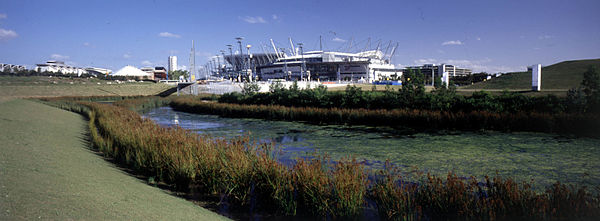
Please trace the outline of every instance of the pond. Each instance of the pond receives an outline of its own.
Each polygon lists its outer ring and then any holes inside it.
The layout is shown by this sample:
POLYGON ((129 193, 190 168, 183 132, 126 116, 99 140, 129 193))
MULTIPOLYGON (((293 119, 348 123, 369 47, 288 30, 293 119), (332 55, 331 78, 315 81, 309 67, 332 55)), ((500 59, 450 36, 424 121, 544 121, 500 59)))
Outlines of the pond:
POLYGON ((504 177, 511 177, 519 181, 533 181, 536 188, 549 186, 557 181, 569 184, 586 185, 592 187, 600 186, 600 139, 567 137, 541 133, 505 133, 489 131, 481 132, 464 132, 448 131, 436 133, 421 133, 401 135, 390 128, 356 126, 330 125, 326 126, 292 122, 239 118, 225 118, 214 115, 201 115, 175 111, 168 107, 160 107, 144 113, 143 116, 153 120, 160 125, 168 127, 176 125, 204 134, 222 137, 231 137, 246 135, 261 142, 275 142, 281 153, 277 159, 286 164, 290 164, 299 157, 310 157, 314 154, 328 154, 334 161, 346 157, 353 157, 362 162, 370 169, 382 168, 387 158, 394 164, 407 171, 416 169, 436 175, 445 176, 451 170, 459 176, 466 177, 474 176, 481 179, 486 175, 493 176, 497 173, 504 177))

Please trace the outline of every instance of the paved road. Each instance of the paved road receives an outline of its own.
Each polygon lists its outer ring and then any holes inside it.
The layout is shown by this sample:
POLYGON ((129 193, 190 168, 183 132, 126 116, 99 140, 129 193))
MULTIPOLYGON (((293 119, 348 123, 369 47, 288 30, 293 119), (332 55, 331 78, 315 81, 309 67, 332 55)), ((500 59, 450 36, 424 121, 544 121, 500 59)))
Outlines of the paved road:
POLYGON ((225 218, 185 200, 171 195, 160 189, 147 185, 139 180, 126 174, 88 149, 86 130, 86 121, 79 115, 31 101, 0 99, 0 220, 26 220, 41 219, 64 220, 221 220, 225 218))

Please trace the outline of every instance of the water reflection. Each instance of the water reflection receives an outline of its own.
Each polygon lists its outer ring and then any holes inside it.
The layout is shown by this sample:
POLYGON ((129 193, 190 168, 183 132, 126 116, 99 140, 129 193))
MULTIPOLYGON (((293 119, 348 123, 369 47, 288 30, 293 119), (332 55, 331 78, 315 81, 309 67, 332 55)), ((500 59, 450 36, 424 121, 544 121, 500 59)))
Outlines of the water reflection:
POLYGON ((548 134, 531 133, 466 132, 446 131, 431 133, 408 133, 406 129, 334 125, 322 126, 291 122, 271 121, 256 119, 224 118, 212 115, 199 115, 173 111, 170 107, 162 107, 143 114, 160 125, 168 127, 177 125, 200 133, 229 138, 246 135, 258 142, 265 143, 274 142, 280 153, 275 158, 289 166, 298 158, 310 158, 314 152, 321 154, 326 153, 335 160, 354 157, 369 168, 383 168, 386 159, 407 171, 417 169, 444 177, 448 171, 454 171, 460 176, 468 177, 472 175, 481 178, 486 175, 496 175, 509 176, 521 181, 535 180, 536 184, 547 186, 557 181, 592 186, 600 185, 600 140, 596 139, 562 137, 548 134))

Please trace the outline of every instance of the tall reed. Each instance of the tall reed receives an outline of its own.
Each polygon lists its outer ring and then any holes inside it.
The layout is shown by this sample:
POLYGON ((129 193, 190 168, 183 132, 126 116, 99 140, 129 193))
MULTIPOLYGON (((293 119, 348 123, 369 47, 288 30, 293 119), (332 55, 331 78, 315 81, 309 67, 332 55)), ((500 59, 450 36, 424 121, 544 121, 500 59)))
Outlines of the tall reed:
MULTIPOLYGON (((285 215, 305 214, 324 217, 346 219, 358 216, 364 211, 366 201, 374 201, 381 218, 389 219, 437 219, 458 218, 481 219, 511 218, 530 219, 594 217, 600 216, 600 195, 592 193, 585 188, 570 187, 557 183, 541 193, 532 191, 529 183, 517 183, 512 180, 498 177, 488 178, 480 182, 473 178, 465 179, 450 173, 444 178, 417 173, 417 182, 403 178, 398 169, 388 163, 385 169, 376 174, 368 174, 359 162, 343 159, 334 163, 327 157, 315 157, 310 160, 299 159, 292 167, 286 167, 275 159, 273 143, 257 143, 244 136, 233 139, 216 138, 197 134, 181 128, 163 128, 140 116, 132 110, 119 106, 85 102, 55 101, 56 106, 88 116, 91 139, 95 147, 108 156, 142 174, 183 191, 193 190, 208 195, 224 196, 223 201, 231 204, 233 208, 275 211, 285 215), (372 177, 372 184, 367 177, 372 177)), ((338 112, 323 112, 324 116, 353 116, 344 110, 338 112)), ((218 106, 226 110, 232 106, 218 106)), ((302 116, 303 112, 289 113, 302 116)), ((281 109, 266 109, 275 112, 281 109)))
POLYGON ((529 131, 534 132, 543 132, 580 135, 596 137, 600 136, 595 130, 600 127, 600 116, 587 114, 567 113, 550 114, 546 113, 527 113, 523 112, 513 113, 495 113, 483 111, 459 112, 406 109, 395 109, 391 110, 379 109, 372 110, 364 109, 319 108, 309 107, 289 107, 273 105, 246 105, 210 102, 206 102, 191 98, 176 98, 170 104, 175 110, 193 113, 212 114, 228 117, 245 117, 277 120, 300 121, 315 123, 387 126, 397 127, 398 126, 407 127, 418 130, 437 130, 442 129, 465 130, 529 131))

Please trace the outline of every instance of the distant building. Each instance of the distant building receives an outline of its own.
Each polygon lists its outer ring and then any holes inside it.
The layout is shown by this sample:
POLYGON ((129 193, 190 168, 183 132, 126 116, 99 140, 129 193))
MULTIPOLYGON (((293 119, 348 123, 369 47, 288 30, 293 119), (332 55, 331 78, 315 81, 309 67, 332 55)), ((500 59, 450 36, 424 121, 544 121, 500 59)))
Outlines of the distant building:
POLYGON ((168 59, 168 66, 169 72, 176 71, 178 67, 177 66, 177 57, 175 56, 169 56, 168 59))
POLYGON ((153 77, 153 73, 151 74, 143 71, 139 69, 132 66, 125 66, 116 72, 111 74, 111 76, 120 76, 130 78, 139 79, 137 80, 152 79, 153 77))
POLYGON ((448 73, 448 77, 465 76, 472 74, 472 70, 464 68, 459 68, 455 65, 443 64, 435 65, 437 64, 425 64, 421 66, 413 66, 405 67, 404 71, 418 71, 424 75, 425 82, 430 85, 434 85, 434 78, 441 78, 445 72, 448 73))
POLYGON ((542 68, 541 64, 535 64, 528 68, 531 69, 532 77, 532 90, 535 91, 540 91, 541 89, 541 76, 542 68))
POLYGON ((18 65, 8 64, 0 63, 0 72, 12 73, 16 73, 17 72, 26 70, 26 67, 22 65, 18 65))
POLYGON ((49 72, 67 74, 76 74, 79 76, 83 74, 86 74, 87 72, 84 68, 74 67, 67 65, 63 62, 61 61, 50 60, 43 64, 37 64, 35 69, 34 70, 38 72, 49 72))
POLYGON ((448 72, 449 76, 453 77, 456 76, 463 76, 470 75, 472 74, 472 70, 464 68, 459 68, 455 65, 443 64, 435 65, 437 64, 425 64, 421 66, 410 66, 405 68, 405 70, 411 70, 415 71, 420 70, 422 74, 426 75, 427 76, 431 76, 432 74, 436 76, 442 76, 443 72, 448 72))
POLYGON ((271 53, 246 55, 247 54, 224 56, 225 60, 233 67, 233 71, 228 72, 229 76, 223 77, 235 79, 239 74, 246 75, 254 68, 259 80, 266 81, 270 79, 300 80, 317 81, 348 81, 369 82, 393 79, 401 77, 403 72, 399 69, 396 69, 394 65, 389 63, 389 56, 384 56, 383 52, 379 50, 372 50, 355 53, 351 53, 324 51, 294 52, 288 55, 283 52, 280 54, 271 53))
POLYGON ((107 75, 113 72, 111 71, 113 70, 108 69, 92 67, 88 68, 85 68, 85 69, 88 73, 88 74, 96 76, 107 75))
POLYGON ((158 80, 165 79, 166 81, 167 77, 167 70, 163 67, 155 67, 154 70, 154 80, 158 80))

